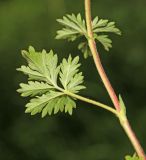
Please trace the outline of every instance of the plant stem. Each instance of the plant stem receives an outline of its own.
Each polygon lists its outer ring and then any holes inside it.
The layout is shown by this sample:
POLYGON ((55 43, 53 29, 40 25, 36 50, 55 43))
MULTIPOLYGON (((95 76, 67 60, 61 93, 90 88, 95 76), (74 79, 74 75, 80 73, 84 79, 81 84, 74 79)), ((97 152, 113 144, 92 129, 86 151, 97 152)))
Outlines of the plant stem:
POLYGON ((126 119, 124 123, 121 123, 122 126, 127 135, 130 140, 132 144, 135 149, 135 151, 136 151, 138 156, 142 158, 144 159, 142 160, 146 160, 146 156, 143 149, 140 144, 137 138, 130 125, 127 119, 126 119))
POLYGON ((121 109, 120 104, 118 98, 109 80, 105 72, 100 59, 99 54, 97 50, 96 43, 94 39, 92 27, 91 9, 91 0, 85 0, 85 7, 86 21, 88 36, 88 42, 91 52, 92 53, 95 64, 100 76, 107 91, 116 109, 119 114, 119 116, 118 116, 122 126, 124 129, 132 144, 139 157, 141 157, 145 160, 146 160, 146 157, 144 152, 142 148, 131 127, 125 115, 124 119, 123 121, 123 117, 120 116, 120 113, 121 109))
POLYGON ((118 114, 116 110, 111 107, 99 102, 86 98, 76 94, 72 93, 68 91, 64 90, 63 92, 67 95, 71 96, 72 97, 80 100, 94 105, 104 109, 108 111, 109 111, 117 116, 118 116, 118 114))
POLYGON ((95 64, 101 78, 103 82, 114 105, 119 112, 120 110, 120 108, 118 99, 112 86, 110 83, 110 82, 105 72, 100 59, 99 54, 97 51, 96 44, 94 40, 94 38, 92 28, 91 10, 90 3, 91 3, 90 0, 85 0, 85 8, 86 18, 87 30, 89 39, 88 42, 89 42, 89 46, 91 50, 95 64))
POLYGON ((76 99, 83 101, 87 103, 89 103, 104 109, 114 114, 118 117, 119 115, 119 113, 113 108, 102 103, 92 100, 88 98, 83 97, 79 95, 75 94, 64 89, 59 87, 60 86, 56 86, 56 90, 57 89, 63 93, 76 99))

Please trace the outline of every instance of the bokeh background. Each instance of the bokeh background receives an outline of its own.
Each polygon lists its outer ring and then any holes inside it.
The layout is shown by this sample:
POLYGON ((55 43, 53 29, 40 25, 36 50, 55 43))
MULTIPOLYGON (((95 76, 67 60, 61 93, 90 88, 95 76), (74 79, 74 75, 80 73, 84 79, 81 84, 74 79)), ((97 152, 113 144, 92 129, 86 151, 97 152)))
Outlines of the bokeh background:
MULTIPOLYGON (((111 105, 109 98, 97 73, 91 57, 84 61, 82 54, 77 49, 77 43, 69 43, 63 40, 58 41, 54 39, 56 30, 60 28, 55 19, 60 18, 67 13, 76 13, 81 12, 84 16, 84 11, 83 0, 0 0, 0 91, 0 160, 91 160, 120 160, 124 159, 124 155, 134 153, 132 147, 123 131, 119 125, 118 120, 109 113, 90 105, 81 102, 77 102, 78 107, 74 112, 72 116, 60 114, 43 119, 38 115, 33 117, 24 113, 24 107, 27 100, 20 97, 16 92, 19 83, 25 80, 24 76, 17 72, 15 69, 24 63, 20 53, 20 49, 27 49, 29 45, 33 45, 38 51, 44 48, 48 50, 53 49, 57 52, 60 58, 65 57, 70 53, 74 56, 79 55, 82 63, 81 69, 84 73, 86 82, 87 90, 81 93, 83 95, 111 105)), ((116 21, 123 33, 122 37, 112 36, 114 48, 108 53, 98 46, 103 62, 111 81, 117 92, 122 94, 124 100, 127 106, 127 110, 130 121, 136 133, 145 149, 146 149, 146 58, 146 0, 92 0, 93 15, 116 21)))

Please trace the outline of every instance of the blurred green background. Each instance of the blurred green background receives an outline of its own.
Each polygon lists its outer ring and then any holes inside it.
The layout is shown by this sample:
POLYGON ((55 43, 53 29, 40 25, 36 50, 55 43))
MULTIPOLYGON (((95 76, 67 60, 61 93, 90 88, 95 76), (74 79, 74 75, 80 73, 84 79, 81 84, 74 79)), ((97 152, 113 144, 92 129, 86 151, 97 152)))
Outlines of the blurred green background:
MULTIPOLYGON (((58 41, 54 39, 56 30, 60 28, 55 19, 60 18, 67 13, 76 13, 80 12, 84 14, 83 0, 0 0, 0 82, 1 80, 0 92, 0 160, 91 160, 122 160, 125 154, 132 154, 134 152, 128 139, 119 125, 118 120, 109 113, 90 105, 80 102, 77 103, 78 107, 74 112, 73 116, 61 114, 41 119, 39 115, 31 117, 30 115, 24 114, 24 107, 27 100, 20 97, 16 92, 19 83, 25 80, 24 76, 17 72, 15 69, 24 63, 20 53, 20 49, 27 49, 29 45, 33 45, 38 51, 44 48, 48 50, 53 49, 57 52, 60 58, 65 57, 70 53, 74 56, 79 54, 81 58, 82 64, 81 68, 84 73, 86 82, 87 90, 81 93, 81 94, 108 104, 111 104, 108 96, 97 73, 91 57, 85 61, 81 54, 76 48, 76 43, 69 43, 65 41, 58 41)), ((123 33, 122 37, 112 36, 114 48, 108 54, 99 45, 99 50, 106 70, 117 92, 122 94, 127 106, 128 115, 131 123, 144 148, 146 149, 146 100, 146 18, 146 0, 125 0, 121 1, 117 0, 92 0, 93 15, 116 21, 123 33)))

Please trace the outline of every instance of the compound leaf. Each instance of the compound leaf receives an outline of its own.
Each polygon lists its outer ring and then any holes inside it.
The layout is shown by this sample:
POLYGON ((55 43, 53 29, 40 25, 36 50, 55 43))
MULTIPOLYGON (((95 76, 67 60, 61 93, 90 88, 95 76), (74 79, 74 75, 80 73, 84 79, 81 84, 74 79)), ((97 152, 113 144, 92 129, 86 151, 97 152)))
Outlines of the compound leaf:
MULTIPOLYGON (((84 37, 86 38, 86 42, 83 42, 79 43, 78 48, 83 53, 84 57, 85 58, 86 58, 91 55, 91 52, 88 46, 88 39, 89 39, 86 26, 85 21, 81 16, 81 14, 76 15, 72 14, 73 15, 67 15, 62 18, 64 19, 60 19, 56 20, 65 27, 58 31, 57 30, 57 34, 56 39, 66 39, 70 41, 73 41, 77 39, 77 38, 84 37)), ((108 35, 108 33, 113 33, 119 35, 121 35, 121 31, 116 27, 115 22, 110 22, 109 20, 105 19, 99 19, 99 17, 95 17, 92 22, 92 24, 93 32, 95 36, 94 37, 96 41, 101 43, 106 51, 109 51, 110 48, 112 48, 112 42, 108 35)))
MULTIPOLYGON (((50 115, 54 113, 55 114, 59 112, 59 111, 67 113, 67 112, 71 115, 73 111, 74 108, 76 108, 76 103, 74 98, 67 95, 65 91, 71 92, 72 93, 76 93, 85 88, 82 84, 84 78, 81 72, 79 72, 79 57, 72 58, 70 54, 69 59, 63 59, 62 63, 58 66, 58 59, 57 55, 52 52, 54 51, 50 51, 48 54, 44 49, 42 52, 36 52, 34 48, 30 46, 28 51, 22 51, 22 53, 23 57, 27 60, 28 66, 21 66, 21 68, 17 69, 17 70, 22 72, 27 75, 28 75, 28 82, 27 84, 23 83, 20 83, 20 89, 16 90, 21 94, 21 96, 25 97, 29 96, 33 97, 27 105, 26 103, 26 113, 31 113, 31 115, 34 115, 38 113, 42 113, 42 117, 44 117, 48 114, 50 115), (63 89, 59 86, 58 87, 59 76, 60 77, 60 81, 59 85, 61 82, 63 89)), ((80 19, 80 17, 77 18, 80 19)))

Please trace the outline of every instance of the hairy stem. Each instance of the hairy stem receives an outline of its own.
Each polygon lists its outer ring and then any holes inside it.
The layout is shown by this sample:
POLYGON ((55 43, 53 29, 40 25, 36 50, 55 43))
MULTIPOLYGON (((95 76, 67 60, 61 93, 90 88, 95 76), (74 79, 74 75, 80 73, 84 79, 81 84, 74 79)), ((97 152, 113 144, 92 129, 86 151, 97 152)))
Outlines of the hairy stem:
MULTIPOLYGON (((91 0, 85 0, 85 6, 86 20, 88 36, 89 37, 88 42, 91 52, 92 53, 95 64, 100 76, 107 91, 118 113, 120 113, 121 109, 118 98, 107 76, 105 72, 100 59, 99 54, 96 47, 96 43, 94 39, 92 27, 91 9, 91 0)), ((125 115, 124 120, 122 118, 124 117, 121 117, 120 115, 118 116, 122 126, 130 140, 137 153, 139 157, 141 157, 145 160, 146 160, 146 157, 144 152, 142 148, 131 127, 125 115)))

